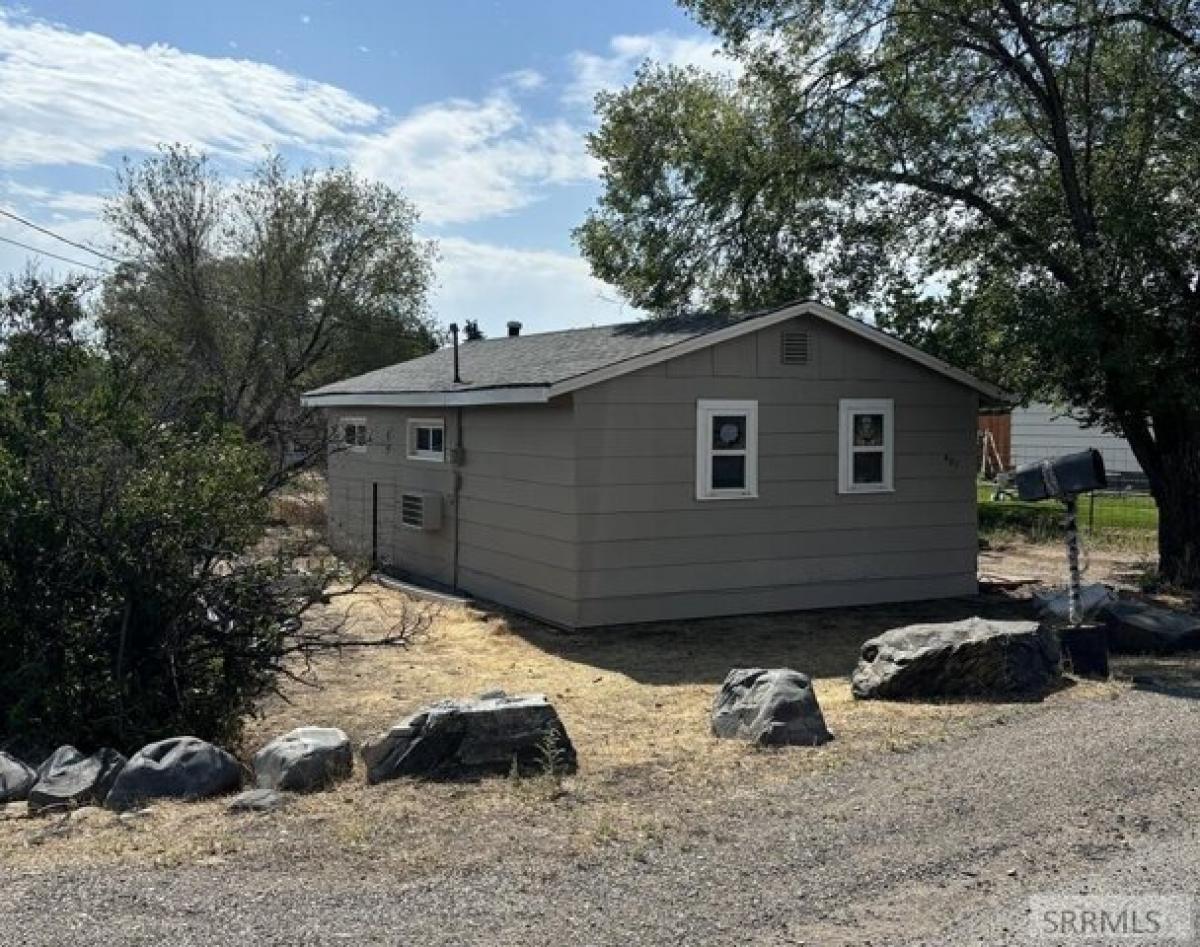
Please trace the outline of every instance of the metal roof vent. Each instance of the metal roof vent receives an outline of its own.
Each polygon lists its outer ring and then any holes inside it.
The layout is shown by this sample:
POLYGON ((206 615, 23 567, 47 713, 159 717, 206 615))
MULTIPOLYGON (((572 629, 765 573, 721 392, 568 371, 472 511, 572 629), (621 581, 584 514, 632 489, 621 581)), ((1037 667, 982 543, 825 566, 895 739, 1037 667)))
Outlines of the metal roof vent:
POLYGON ((801 365, 809 364, 810 356, 809 334, 805 332, 790 331, 781 333, 781 360, 782 364, 801 365))
POLYGON ((508 337, 518 337, 522 328, 522 323, 518 321, 510 321, 507 323, 508 337))

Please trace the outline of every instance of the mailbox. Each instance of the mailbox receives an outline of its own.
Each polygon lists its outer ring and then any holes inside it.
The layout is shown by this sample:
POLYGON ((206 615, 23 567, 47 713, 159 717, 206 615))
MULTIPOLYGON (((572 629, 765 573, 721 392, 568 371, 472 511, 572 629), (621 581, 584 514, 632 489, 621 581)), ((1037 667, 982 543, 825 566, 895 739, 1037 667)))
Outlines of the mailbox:
POLYGON ((1015 471, 1013 479, 1020 499, 1030 501, 1072 497, 1078 494, 1108 487, 1102 454, 1094 448, 1084 451, 1022 466, 1015 471))

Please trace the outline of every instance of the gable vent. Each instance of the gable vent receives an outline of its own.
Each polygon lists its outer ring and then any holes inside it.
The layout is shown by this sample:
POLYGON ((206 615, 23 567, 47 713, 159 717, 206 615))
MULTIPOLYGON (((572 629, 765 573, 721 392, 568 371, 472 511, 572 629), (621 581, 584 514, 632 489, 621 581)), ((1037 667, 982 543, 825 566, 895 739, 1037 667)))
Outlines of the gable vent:
POLYGON ((781 360, 782 364, 804 365, 808 364, 810 356, 809 337, 808 332, 784 332, 781 336, 781 360))

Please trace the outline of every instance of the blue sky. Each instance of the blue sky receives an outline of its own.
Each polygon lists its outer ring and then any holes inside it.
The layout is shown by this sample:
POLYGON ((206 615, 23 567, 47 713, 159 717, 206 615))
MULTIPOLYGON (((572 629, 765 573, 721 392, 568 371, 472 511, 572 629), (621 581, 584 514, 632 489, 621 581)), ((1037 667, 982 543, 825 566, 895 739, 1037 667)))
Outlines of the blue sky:
MULTIPOLYGON (((235 176, 270 146, 297 164, 343 164, 403 189, 422 211, 421 233, 438 241, 441 252, 433 309, 441 322, 477 318, 490 335, 514 317, 535 331, 613 321, 637 315, 590 275, 569 237, 598 192, 597 167, 584 149, 583 135, 595 124, 590 101, 597 90, 621 86, 645 58, 722 69, 715 42, 670 0, 461 0, 357 3, 211 0, 201 3, 107 0, 0 6, 0 205, 81 242, 104 243, 98 209, 122 156, 141 156, 161 141, 185 141, 212 153, 235 176)), ((85 261, 90 257, 0 217, 0 235, 85 261)), ((0 271, 19 269, 31 254, 0 243, 0 271)), ((65 265, 42 257, 42 268, 61 272, 65 265)))

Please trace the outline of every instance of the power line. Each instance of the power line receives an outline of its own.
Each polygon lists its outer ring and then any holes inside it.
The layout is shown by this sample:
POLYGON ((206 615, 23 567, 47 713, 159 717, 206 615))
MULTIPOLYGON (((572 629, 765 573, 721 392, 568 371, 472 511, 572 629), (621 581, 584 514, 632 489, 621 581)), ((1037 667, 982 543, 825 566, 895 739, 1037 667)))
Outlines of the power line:
POLYGON ((23 217, 7 209, 0 208, 0 214, 31 228, 47 236, 111 262, 121 264, 125 262, 104 252, 95 249, 85 244, 67 237, 23 217))
POLYGON ((8 237, 0 235, 0 242, 8 243, 33 253, 52 258, 71 265, 88 269, 107 275, 109 271, 101 267, 69 258, 8 237))

